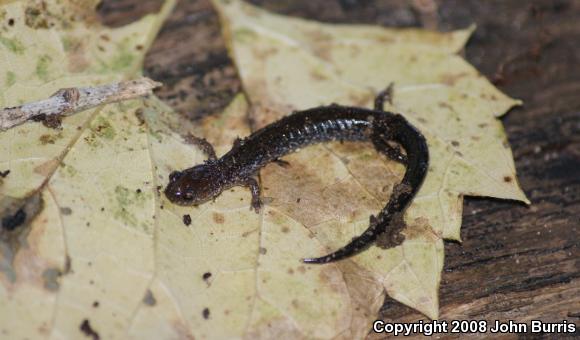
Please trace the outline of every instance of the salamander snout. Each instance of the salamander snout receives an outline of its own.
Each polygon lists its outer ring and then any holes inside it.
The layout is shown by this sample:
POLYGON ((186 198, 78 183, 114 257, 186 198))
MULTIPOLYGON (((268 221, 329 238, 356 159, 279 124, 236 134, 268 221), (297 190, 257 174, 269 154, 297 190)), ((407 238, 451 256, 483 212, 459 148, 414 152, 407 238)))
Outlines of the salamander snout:
POLYGON ((201 164, 182 171, 174 171, 169 176, 169 182, 165 190, 166 197, 173 203, 181 205, 197 205, 205 202, 213 198, 221 193, 220 181, 215 178, 217 172, 210 164, 201 164))

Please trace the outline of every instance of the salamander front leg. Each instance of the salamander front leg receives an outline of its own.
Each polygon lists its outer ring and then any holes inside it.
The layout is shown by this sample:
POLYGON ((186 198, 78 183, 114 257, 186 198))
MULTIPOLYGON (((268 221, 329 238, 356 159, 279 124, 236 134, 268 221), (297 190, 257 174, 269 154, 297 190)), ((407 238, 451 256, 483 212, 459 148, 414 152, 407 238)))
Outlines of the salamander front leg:
POLYGON ((256 213, 259 213, 263 204, 260 197, 260 187, 258 181, 254 178, 251 177, 246 179, 243 185, 248 187, 250 189, 252 196, 251 209, 254 209, 256 213))
POLYGON ((236 137, 235 141, 234 139, 232 150, 237 149, 243 145, 244 141, 244 140, 238 137, 236 137))
POLYGON ((213 146, 204 138, 197 137, 191 134, 189 134, 188 139, 190 140, 191 144, 198 146, 207 156, 210 161, 213 161, 217 160, 217 157, 213 146))

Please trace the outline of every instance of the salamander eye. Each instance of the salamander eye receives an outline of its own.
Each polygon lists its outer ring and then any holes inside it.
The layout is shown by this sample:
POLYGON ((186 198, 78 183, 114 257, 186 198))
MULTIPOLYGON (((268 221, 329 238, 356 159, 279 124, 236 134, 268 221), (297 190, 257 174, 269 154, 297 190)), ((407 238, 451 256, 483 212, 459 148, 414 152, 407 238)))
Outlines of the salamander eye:
POLYGON ((183 174, 182 172, 178 171, 174 171, 170 173, 169 178, 170 182, 174 182, 180 178, 183 174))

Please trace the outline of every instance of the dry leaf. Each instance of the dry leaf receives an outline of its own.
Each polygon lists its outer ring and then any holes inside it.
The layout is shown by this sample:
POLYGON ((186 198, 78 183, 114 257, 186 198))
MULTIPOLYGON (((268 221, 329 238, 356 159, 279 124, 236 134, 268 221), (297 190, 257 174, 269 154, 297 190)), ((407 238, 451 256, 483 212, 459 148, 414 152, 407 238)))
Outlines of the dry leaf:
MULTIPOLYGON (((512 156, 501 124, 496 118, 518 103, 500 92, 456 53, 462 48, 473 29, 442 33, 413 30, 389 30, 376 27, 321 24, 272 14, 237 0, 226 1, 214 0, 219 10, 230 50, 253 108, 253 120, 259 128, 292 111, 333 103, 370 107, 374 95, 392 82, 395 86, 393 103, 386 109, 402 113, 426 135, 430 147, 431 161, 429 175, 405 217, 408 227, 406 241, 399 247, 385 251, 375 248, 337 266, 344 276, 353 275, 370 278, 366 280, 343 281, 348 287, 369 285, 369 291, 381 284, 390 296, 434 318, 438 315, 438 289, 443 258, 442 238, 459 239, 463 195, 474 195, 528 201, 517 184, 512 156)), ((289 170, 270 165, 260 174, 268 195, 274 198, 269 210, 306 229, 327 249, 313 254, 301 250, 297 256, 318 256, 343 245, 368 226, 368 215, 378 211, 387 201, 392 185, 400 180, 404 168, 384 160, 371 148, 336 144, 308 148, 287 158, 292 166, 289 170)), ((352 321, 350 331, 365 328, 376 314, 376 308, 358 323, 352 321)), ((343 315, 358 315, 356 307, 335 315, 338 322, 343 315)), ((305 336, 310 334, 308 325, 299 324, 305 336)), ((359 301, 363 305, 377 305, 377 300, 359 301)), ((264 223, 263 228, 277 229, 275 220, 273 226, 264 223)), ((345 306, 356 300, 345 296, 345 306)), ((374 298, 383 301, 378 291, 374 298)))
MULTIPOLYGON (((154 230, 155 184, 148 147, 148 136, 135 114, 142 101, 133 101, 90 110, 65 118, 60 130, 49 129, 38 123, 28 123, 0 133, 0 170, 9 171, 0 182, 0 212, 3 218, 0 238, 0 335, 9 338, 81 338, 83 332, 98 331, 102 338, 122 337, 144 295, 154 269, 153 234, 154 230)), ((140 75, 143 56, 175 2, 169 0, 158 14, 147 16, 132 24, 116 29, 101 26, 93 16, 95 2, 59 1, 21 1, 4 3, 0 8, 2 23, 0 34, 0 107, 13 106, 49 97, 60 88, 106 84, 140 75)))

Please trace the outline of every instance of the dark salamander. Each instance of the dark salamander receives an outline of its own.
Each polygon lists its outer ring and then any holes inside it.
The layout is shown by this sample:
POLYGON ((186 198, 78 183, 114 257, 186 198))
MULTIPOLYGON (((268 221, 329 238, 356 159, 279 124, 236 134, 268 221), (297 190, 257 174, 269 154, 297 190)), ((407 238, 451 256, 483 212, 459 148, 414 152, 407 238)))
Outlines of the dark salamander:
POLYGON ((385 90, 376 98, 374 110, 363 108, 334 105, 314 108, 294 113, 258 130, 245 139, 238 139, 231 150, 221 158, 217 159, 211 145, 202 139, 195 139, 210 158, 204 163, 185 170, 172 172, 165 194, 171 202, 182 205, 197 205, 214 198, 226 189, 240 185, 249 187, 252 194, 252 207, 258 212, 261 206, 260 189, 255 177, 261 168, 285 155, 311 144, 332 141, 371 141, 377 150, 388 157, 406 165, 406 171, 401 183, 395 186, 389 201, 383 210, 376 216, 370 216, 370 225, 366 231, 339 250, 323 257, 302 259, 307 263, 326 263, 343 259, 354 255, 369 247, 381 234, 385 233, 396 215, 401 216, 419 189, 427 173, 429 157, 427 144, 422 134, 401 115, 383 111, 383 100, 389 94, 385 90), (406 154, 401 153, 400 148, 389 145, 389 141, 396 142, 404 148, 406 154))

